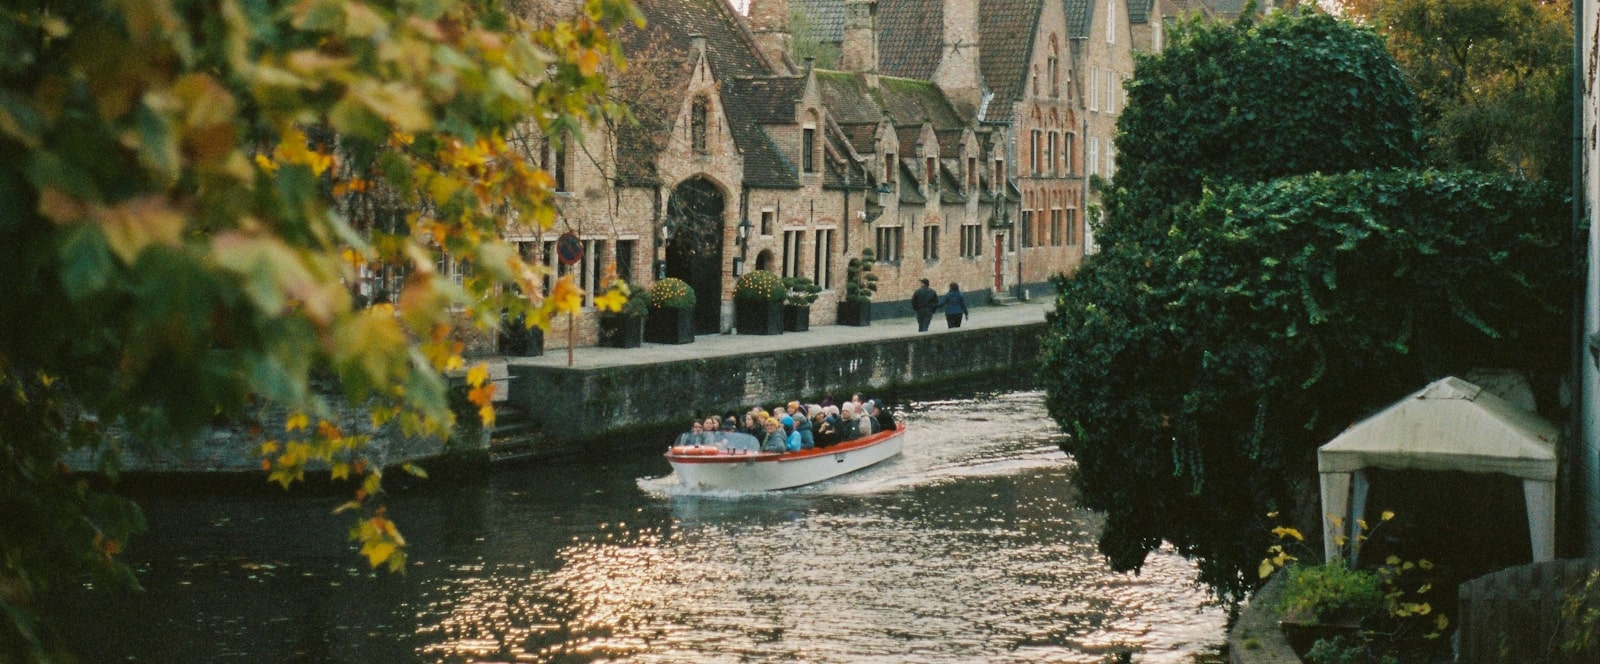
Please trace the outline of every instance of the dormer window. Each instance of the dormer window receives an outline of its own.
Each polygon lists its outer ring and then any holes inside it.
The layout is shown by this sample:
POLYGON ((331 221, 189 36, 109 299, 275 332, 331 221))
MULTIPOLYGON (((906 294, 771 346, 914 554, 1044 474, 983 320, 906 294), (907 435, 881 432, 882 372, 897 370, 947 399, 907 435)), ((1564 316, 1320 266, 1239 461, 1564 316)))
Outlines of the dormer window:
POLYGON ((968 157, 966 165, 967 187, 969 191, 975 191, 977 187, 976 157, 968 157))
POLYGON ((937 188, 937 170, 936 159, 933 157, 928 157, 925 159, 926 169, 926 182, 929 189, 937 188))
POLYGON ((1054 34, 1051 36, 1050 53, 1047 62, 1047 71, 1051 97, 1059 97, 1060 92, 1059 69, 1057 48, 1054 34))
POLYGON ((702 155, 708 154, 707 128, 708 124, 708 105, 705 98, 701 97, 695 99, 692 104, 690 121, 691 137, 691 143, 694 153, 702 155))
POLYGON ((897 182, 896 175, 897 160, 895 153, 890 152, 885 155, 884 162, 884 182, 892 187, 897 182))
POLYGON ((994 176, 992 182, 993 191, 997 194, 1004 191, 1006 179, 1006 173, 1003 159, 997 158, 994 161, 994 176))

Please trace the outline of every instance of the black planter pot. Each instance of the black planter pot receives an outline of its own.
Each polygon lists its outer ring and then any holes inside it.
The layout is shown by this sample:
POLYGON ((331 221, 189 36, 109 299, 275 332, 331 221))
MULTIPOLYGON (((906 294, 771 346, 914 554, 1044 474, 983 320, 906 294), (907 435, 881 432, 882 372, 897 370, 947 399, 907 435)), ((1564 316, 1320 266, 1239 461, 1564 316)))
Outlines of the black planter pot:
POLYGON ((776 335, 784 332, 784 314, 782 302, 746 301, 736 301, 736 323, 737 333, 741 335, 776 335))
POLYGON ((859 327, 869 326, 871 322, 871 302, 861 302, 845 301, 838 304, 838 324, 859 327))
POLYGON ((519 357, 529 357, 543 355, 544 331, 538 327, 527 328, 524 322, 524 318, 519 316, 515 318, 502 317, 502 325, 497 340, 497 350, 500 355, 519 357))
POLYGON ((810 306, 794 306, 786 305, 783 310, 784 326, 785 331, 794 332, 804 332, 809 330, 809 326, 810 306))
POLYGON ((646 320, 644 340, 654 343, 671 344, 684 344, 693 342, 695 335, 694 317, 695 311, 691 309, 652 309, 646 320))
POLYGON ((607 347, 620 348, 635 348, 640 346, 642 342, 645 318, 638 316, 620 315, 618 316, 602 316, 599 321, 599 345, 607 347))

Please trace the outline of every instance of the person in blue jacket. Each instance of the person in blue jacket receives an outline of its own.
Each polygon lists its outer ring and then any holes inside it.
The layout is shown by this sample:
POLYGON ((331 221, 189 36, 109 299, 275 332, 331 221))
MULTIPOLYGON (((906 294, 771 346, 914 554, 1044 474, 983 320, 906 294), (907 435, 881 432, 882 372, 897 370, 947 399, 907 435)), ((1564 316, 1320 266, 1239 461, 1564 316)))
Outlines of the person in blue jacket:
POLYGON ((957 283, 951 282, 945 296, 939 299, 939 304, 944 310, 948 328, 959 328, 963 320, 969 317, 969 312, 963 296, 957 283))
POLYGON ((802 438, 796 427, 793 417, 786 415, 779 419, 783 430, 788 432, 785 443, 785 446, 788 451, 797 451, 801 449, 802 438))
POLYGON ((762 452, 776 452, 781 453, 785 451, 785 437, 780 423, 774 419, 766 419, 764 426, 766 432, 766 436, 763 441, 761 448, 762 452))
POLYGON ((812 424, 809 418, 802 413, 795 416, 795 423, 794 428, 795 432, 799 437, 799 449, 804 450, 813 449, 816 445, 816 439, 812 424))

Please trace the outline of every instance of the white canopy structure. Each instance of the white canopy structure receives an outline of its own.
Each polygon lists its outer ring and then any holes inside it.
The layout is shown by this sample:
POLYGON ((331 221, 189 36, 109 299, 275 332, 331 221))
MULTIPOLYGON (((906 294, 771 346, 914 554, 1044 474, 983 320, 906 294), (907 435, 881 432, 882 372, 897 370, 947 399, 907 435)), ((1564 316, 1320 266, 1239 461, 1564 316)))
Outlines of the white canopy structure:
POLYGON ((1355 542, 1358 532, 1349 531, 1363 515, 1368 485, 1364 469, 1455 471, 1507 474, 1522 479, 1534 562, 1554 559, 1555 480, 1557 475, 1556 444, 1561 431, 1556 425, 1459 378, 1447 376, 1349 428, 1318 451, 1326 559, 1331 561, 1339 555, 1338 536, 1345 535, 1355 542))

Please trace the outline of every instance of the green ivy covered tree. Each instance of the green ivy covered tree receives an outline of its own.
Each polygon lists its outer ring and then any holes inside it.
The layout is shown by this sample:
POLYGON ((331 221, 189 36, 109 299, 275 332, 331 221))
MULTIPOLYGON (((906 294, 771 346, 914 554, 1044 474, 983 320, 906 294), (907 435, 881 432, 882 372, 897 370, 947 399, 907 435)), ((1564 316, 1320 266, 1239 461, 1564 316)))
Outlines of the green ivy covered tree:
POLYGON ((1166 541, 1199 560, 1202 580, 1223 596, 1238 598, 1252 586, 1268 534, 1261 515, 1294 505, 1314 483, 1314 449, 1353 421, 1434 378, 1479 366, 1512 366, 1556 376, 1565 357, 1566 202, 1557 190, 1504 176, 1395 169, 1418 163, 1417 131, 1408 92, 1371 32, 1325 16, 1282 12, 1257 23, 1191 25, 1162 56, 1140 61, 1118 136, 1120 167, 1111 185, 1099 251, 1074 276, 1057 279, 1059 292, 1042 350, 1042 376, 1051 415, 1071 437, 1063 446, 1077 461, 1084 505, 1108 514, 1099 547, 1116 569, 1138 569, 1148 553, 1166 541), (1319 123, 1321 117, 1344 117, 1349 123, 1319 123), (1370 113, 1374 127, 1355 119, 1370 113))
POLYGON ((1104 199, 1108 216, 1117 221, 1095 231, 1101 245, 1116 244, 1132 234, 1144 241, 1160 241, 1174 221, 1172 209, 1196 200, 1203 188, 1311 172, 1336 173, 1363 168, 1416 166, 1421 158, 1415 98, 1378 35, 1324 14, 1283 11, 1258 19, 1248 10, 1236 24, 1195 19, 1174 31, 1169 45, 1158 55, 1138 55, 1135 76, 1128 88, 1128 103, 1118 119, 1117 166, 1111 191, 1104 199))

